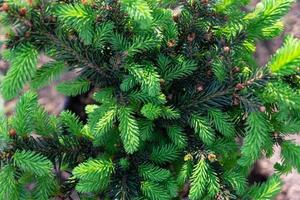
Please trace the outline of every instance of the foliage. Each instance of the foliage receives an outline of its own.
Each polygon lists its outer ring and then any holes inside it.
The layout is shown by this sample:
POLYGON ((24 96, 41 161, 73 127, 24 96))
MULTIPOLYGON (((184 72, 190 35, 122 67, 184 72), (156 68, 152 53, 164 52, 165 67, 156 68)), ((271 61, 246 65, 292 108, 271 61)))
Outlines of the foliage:
POLYGON ((253 57, 256 41, 270 39, 279 35, 283 29, 282 18, 293 4, 294 0, 263 0, 252 10, 244 9, 249 0, 190 0, 186 1, 166 0, 137 0, 27 1, 0 1, 1 6, 0 21, 9 28, 2 57, 10 63, 10 67, 1 85, 1 95, 8 100, 18 98, 15 112, 9 117, 0 117, 0 199, 70 199, 75 190, 81 199, 159 200, 184 199, 198 200, 203 199, 272 199, 279 193, 281 185, 279 175, 288 173, 295 168, 300 171, 300 146, 287 138, 287 134, 297 134, 300 130, 300 76, 299 72, 300 56, 300 41, 292 36, 287 36, 283 44, 264 66, 259 66, 253 57), (50 115, 38 102, 37 90, 58 79, 67 71, 75 72, 77 76, 70 80, 58 84, 56 88, 60 93, 73 98, 88 98, 85 113, 74 109, 62 111, 58 116, 50 115), (247 179, 249 171, 255 162, 263 156, 272 156, 274 145, 280 146, 282 162, 275 165, 276 173, 263 183, 248 184, 247 179), (41 66, 37 66, 41 53, 52 59, 41 66))

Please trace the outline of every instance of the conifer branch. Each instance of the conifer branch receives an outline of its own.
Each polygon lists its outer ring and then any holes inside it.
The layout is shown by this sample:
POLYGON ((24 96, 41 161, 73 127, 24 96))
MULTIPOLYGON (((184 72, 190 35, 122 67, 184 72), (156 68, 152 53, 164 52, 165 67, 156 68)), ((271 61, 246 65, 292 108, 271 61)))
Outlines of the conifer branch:
POLYGON ((8 99, 16 97, 28 82, 33 91, 45 86, 68 70, 75 70, 81 74, 73 80, 58 84, 56 89, 65 95, 88 99, 84 114, 79 117, 72 111, 62 111, 59 116, 50 115, 38 102, 36 92, 26 92, 20 97, 12 116, 0 118, 0 199, 45 199, 68 198, 76 192, 80 199, 147 199, 151 200, 192 199, 272 199, 279 193, 281 184, 277 174, 289 173, 293 168, 299 170, 299 146, 285 139, 285 135, 300 132, 299 55, 299 41, 290 36, 273 56, 265 67, 259 67, 253 56, 257 39, 270 39, 280 34, 283 29, 282 18, 295 0, 262 0, 252 12, 241 8, 248 4, 248 0, 188 1, 159 1, 127 0, 67 2, 63 1, 34 1, 24 2, 3 0, 0 4, 1 22, 9 26, 7 37, 4 46, 9 49, 3 52, 3 57, 10 62, 11 66, 1 86, 2 95, 8 99), (247 184, 247 172, 262 155, 272 156, 274 145, 280 145, 282 162, 275 165, 276 173, 264 183, 251 185, 247 184), (41 52, 54 59, 38 68, 37 58, 41 52), (237 135, 243 142, 242 147, 236 140, 237 135), (70 174, 66 181, 61 174, 70 174))
MULTIPOLYGON (((81 55, 75 50, 71 47, 64 41, 55 36, 55 35, 48 32, 45 32, 44 34, 48 39, 54 43, 56 47, 58 47, 62 49, 74 57, 77 62, 81 64, 81 66, 85 66, 96 71, 96 72, 104 77, 105 77, 105 73, 94 63, 87 58, 81 55)), ((59 52, 58 53, 59 55, 59 52)))
POLYGON ((134 117, 130 108, 122 107, 121 107, 118 112, 118 116, 120 123, 119 125, 120 135, 124 145, 125 151, 131 154, 138 150, 139 145, 140 141, 139 135, 140 131, 136 120, 134 117))

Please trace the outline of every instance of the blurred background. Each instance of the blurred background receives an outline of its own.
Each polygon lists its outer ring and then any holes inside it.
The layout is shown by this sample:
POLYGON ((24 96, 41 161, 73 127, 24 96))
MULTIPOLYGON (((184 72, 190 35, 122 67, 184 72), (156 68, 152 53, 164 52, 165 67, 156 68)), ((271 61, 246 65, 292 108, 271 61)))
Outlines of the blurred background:
MULTIPOLYGON (((262 65, 266 64, 269 58, 281 45, 284 38, 284 35, 291 34, 300 39, 300 0, 297 0, 297 2, 293 7, 289 13, 284 19, 285 25, 285 30, 283 34, 274 40, 264 41, 257 44, 257 49, 255 55, 259 64, 262 65)), ((50 114, 59 114, 64 108, 72 106, 77 106, 88 103, 89 99, 83 97, 68 99, 55 91, 55 85, 62 80, 68 80, 75 76, 75 72, 69 72, 62 77, 62 78, 52 85, 44 88, 39 91, 39 101, 46 109, 50 114)), ((275 155, 269 159, 262 159, 256 163, 249 178, 251 182, 257 182, 266 180, 268 176, 272 175, 274 172, 273 166, 276 162, 280 162, 280 158, 279 154, 280 150, 278 147, 274 147, 275 155)), ((286 176, 281 176, 284 183, 281 193, 275 200, 300 200, 300 175, 295 170, 293 173, 286 176)), ((0 114, 4 113, 9 116, 14 110, 16 100, 5 102, 0 95, 0 114)), ((9 65, 0 59, 0 83, 3 76, 6 72, 9 65)), ((5 40, 5 31, 0 25, 0 41, 5 40)), ((49 61, 49 57, 41 56, 39 61, 40 65, 49 61)), ((252 9, 260 0, 252 0, 252 2, 247 9, 252 9)), ((298 136, 293 136, 293 140, 300 144, 300 135, 298 136)), ((0 52, 6 47, 1 46, 0 52)))

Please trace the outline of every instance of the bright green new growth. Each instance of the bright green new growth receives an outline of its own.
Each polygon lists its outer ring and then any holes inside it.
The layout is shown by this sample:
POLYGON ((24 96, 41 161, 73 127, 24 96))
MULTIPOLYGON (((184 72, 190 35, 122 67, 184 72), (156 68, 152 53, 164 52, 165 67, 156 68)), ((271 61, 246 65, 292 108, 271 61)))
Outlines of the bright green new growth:
POLYGON ((90 89, 90 83, 88 80, 80 79, 76 79, 78 80, 67 81, 63 82, 58 85, 56 89, 61 93, 68 96, 74 96, 82 94, 86 92, 90 89))
POLYGON ((69 132, 75 135, 80 135, 83 128, 83 126, 82 122, 80 122, 79 118, 74 114, 68 111, 63 111, 60 115, 62 124, 66 127, 69 132))
POLYGON ((166 170, 167 169, 160 168, 152 164, 143 164, 145 165, 141 165, 139 169, 141 177, 145 178, 144 179, 153 181, 158 182, 162 182, 168 179, 171 175, 170 171, 166 170))
POLYGON ((16 152, 13 157, 15 164, 22 170, 26 172, 31 172, 38 176, 45 176, 51 174, 51 171, 53 167, 52 163, 46 158, 33 152, 25 151, 21 151, 23 152, 16 152))
POLYGON ((197 199, 201 198, 204 194, 207 185, 208 171, 208 166, 204 159, 202 158, 195 167, 192 174, 191 179, 191 188, 189 196, 189 198, 193 199, 197 199))
POLYGON ((287 135, 300 133, 300 71, 300 41, 292 36, 287 36, 283 44, 264 66, 259 66, 253 57, 257 40, 266 40, 278 36, 284 28, 282 18, 288 11, 294 0, 263 0, 251 11, 242 8, 248 4, 248 0, 212 0, 206 1, 146 0, 20 1, 0 1, 1 9, 0 20, 8 31, 3 58, 10 63, 10 67, 1 85, 1 94, 6 99, 18 98, 15 112, 10 116, 0 118, 0 199, 25 200, 45 200, 57 198, 69 199, 77 195, 80 199, 131 200, 175 200, 179 199, 204 200, 228 199, 259 200, 273 199, 280 191, 281 186, 280 175, 289 173, 293 169, 300 171, 300 146, 289 139, 287 135), (77 74, 75 78, 56 84, 57 91, 73 99, 83 99, 88 105, 71 106, 56 116, 50 115, 38 102, 38 90, 60 79, 66 71, 77 74), (275 173, 264 182, 249 184, 247 177, 255 162, 263 156, 272 157, 274 145, 281 147, 281 162, 275 164, 275 173), (48 56, 50 61, 39 66, 38 62, 40 54, 48 56))
POLYGON ((12 117, 11 126, 21 135, 26 135, 29 133, 33 131, 33 124, 32 124, 34 116, 35 109, 37 108, 37 97, 35 93, 32 92, 28 92, 20 98, 18 103, 17 104, 15 114, 13 118, 12 117))
POLYGON ((139 134, 140 134, 138 125, 136 120, 133 115, 131 108, 121 107, 118 112, 119 112, 118 116, 120 123, 119 125, 120 135, 122 141, 126 152, 131 153, 129 154, 133 153, 138 150, 139 144, 139 134))
POLYGON ((12 166, 7 165, 1 169, 0 176, 0 182, 1 190, 0 194, 2 199, 11 199, 16 200, 18 199, 17 182, 14 177, 14 170, 12 166))
POLYGON ((36 89, 42 88, 43 87, 49 84, 49 82, 53 81, 58 78, 61 73, 65 70, 65 66, 64 66, 63 62, 59 62, 53 61, 55 62, 51 62, 47 63, 44 65, 39 69, 37 69, 37 70, 32 82, 31 81, 31 86, 36 89))
POLYGON ((271 59, 268 65, 273 73, 277 73, 280 75, 290 75, 294 73, 295 71, 299 71, 299 69, 297 69, 297 65, 298 67, 300 63, 300 42, 294 38, 290 36, 288 36, 285 41, 282 48, 280 48, 277 52, 271 59))
POLYGON ((110 175, 113 173, 114 169, 113 163, 109 160, 103 159, 99 159, 101 160, 90 160, 86 162, 81 164, 75 168, 74 167, 73 174, 74 176, 79 179, 79 183, 76 185, 76 189, 81 192, 94 192, 102 190, 106 188, 109 182, 110 175))
POLYGON ((194 114, 191 118, 191 122, 190 122, 192 127, 194 128, 195 132, 196 133, 197 133, 199 137, 203 142, 204 143, 208 145, 212 144, 214 141, 215 137, 213 129, 212 130, 211 125, 208 121, 208 120, 202 117, 195 115, 194 114))
POLYGON ((9 60, 11 62, 11 66, 8 73, 7 74, 4 79, 2 85, 2 94, 6 99, 10 99, 16 96, 18 93, 23 87, 26 82, 32 79, 36 71, 37 59, 38 53, 37 51, 32 45, 28 44, 24 44, 10 51, 9 60))
POLYGON ((67 29, 71 28, 78 32, 81 38, 86 44, 90 44, 92 43, 93 35, 93 24, 96 17, 96 14, 88 7, 78 4, 74 5, 64 5, 58 6, 56 12, 55 10, 56 15, 61 22, 63 27, 67 29))
POLYGON ((253 185, 249 193, 251 195, 249 195, 252 199, 263 200, 273 199, 280 191, 281 183, 281 181, 279 177, 274 175, 275 176, 270 177, 270 178, 267 182, 262 184, 262 185, 253 185))

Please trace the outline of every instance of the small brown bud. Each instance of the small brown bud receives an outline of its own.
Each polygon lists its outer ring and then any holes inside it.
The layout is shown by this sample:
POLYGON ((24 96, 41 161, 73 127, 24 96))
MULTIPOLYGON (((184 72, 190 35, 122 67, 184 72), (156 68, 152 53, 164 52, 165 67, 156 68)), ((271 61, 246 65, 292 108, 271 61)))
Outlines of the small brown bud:
POLYGON ((50 21, 52 22, 56 22, 57 20, 55 16, 50 16, 50 21))
POLYGON ((9 32, 5 34, 5 38, 8 39, 10 39, 12 37, 12 33, 9 32))
POLYGON ((209 69, 207 72, 207 76, 210 77, 212 74, 212 70, 209 69))
POLYGON ((239 98, 239 95, 235 93, 233 93, 232 97, 233 95, 233 98, 239 98))
POLYGON ((114 10, 113 9, 113 7, 108 5, 106 5, 104 9, 110 11, 114 10))
POLYGON ((239 73, 241 71, 239 67, 234 67, 232 70, 233 73, 239 73))
POLYGON ((101 21, 102 17, 99 15, 96 16, 96 21, 99 22, 101 21))
POLYGON ((15 129, 10 129, 9 132, 9 136, 11 137, 15 137, 17 134, 15 129))
POLYGON ((229 48, 231 47, 225 46, 223 49, 223 50, 225 53, 229 53, 231 49, 229 48))
POLYGON ((76 40, 76 36, 72 33, 71 33, 69 34, 68 35, 68 39, 71 40, 76 40))
POLYGON ((196 36, 196 34, 194 33, 190 33, 189 35, 188 33, 187 40, 190 42, 194 41, 194 40, 196 36))
POLYGON ((7 12, 8 12, 10 8, 8 3, 3 3, 1 9, 2 11, 7 12))
POLYGON ((32 22, 28 21, 25 21, 24 24, 29 28, 31 28, 33 26, 32 22))
POLYGON ((197 84, 196 87, 197 92, 200 92, 204 90, 204 86, 201 84, 197 84))
POLYGON ((233 105, 237 105, 236 106, 240 104, 240 100, 238 98, 234 98, 233 101, 233 105))
POLYGON ((214 154, 210 154, 208 155, 208 159, 210 162, 214 162, 216 160, 217 156, 214 154))
POLYGON ((177 21, 178 23, 179 15, 173 15, 173 19, 176 23, 177 21))
POLYGON ((172 39, 173 40, 169 40, 167 44, 169 48, 170 47, 171 48, 175 46, 176 45, 176 41, 172 39))
POLYGON ((274 138, 278 138, 279 137, 279 133, 278 132, 274 132, 273 135, 274 138))
POLYGON ((129 55, 128 51, 124 51, 123 54, 124 57, 127 57, 129 55))
POLYGON ((265 112, 266 111, 266 107, 264 106, 260 106, 259 109, 260 112, 265 112))
POLYGON ((159 81, 161 85, 162 83, 162 86, 165 82, 165 80, 164 79, 160 79, 159 81))
POLYGON ((236 90, 241 90, 245 88, 245 85, 241 83, 239 83, 235 86, 236 90))
POLYGON ((23 17, 24 16, 27 14, 27 9, 25 8, 20 8, 19 11, 19 15, 23 17))
POLYGON ((204 4, 208 4, 209 2, 209 0, 201 0, 201 3, 204 4))
POLYGON ((212 32, 208 32, 210 33, 206 33, 204 36, 204 39, 208 41, 211 41, 213 35, 212 32))
POLYGON ((27 38, 29 38, 31 34, 30 32, 26 32, 24 36, 27 38))
POLYGON ((234 105, 236 106, 240 104, 240 99, 238 95, 234 93, 232 98, 233 104, 234 105))
POLYGON ((177 22, 179 21, 180 13, 181 12, 174 12, 172 16, 174 21, 177 22))

